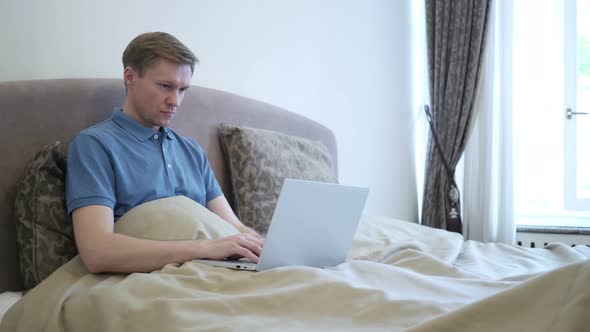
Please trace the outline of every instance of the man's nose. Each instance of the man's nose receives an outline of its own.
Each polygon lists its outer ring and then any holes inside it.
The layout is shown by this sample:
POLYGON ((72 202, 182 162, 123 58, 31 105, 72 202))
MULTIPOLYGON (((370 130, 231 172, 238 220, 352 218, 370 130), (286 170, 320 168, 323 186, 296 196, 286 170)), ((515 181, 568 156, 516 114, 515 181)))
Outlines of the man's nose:
POLYGON ((173 91, 169 94, 168 99, 167 101, 170 106, 175 107, 179 107, 179 106, 181 99, 179 91, 175 90, 176 91, 173 91))

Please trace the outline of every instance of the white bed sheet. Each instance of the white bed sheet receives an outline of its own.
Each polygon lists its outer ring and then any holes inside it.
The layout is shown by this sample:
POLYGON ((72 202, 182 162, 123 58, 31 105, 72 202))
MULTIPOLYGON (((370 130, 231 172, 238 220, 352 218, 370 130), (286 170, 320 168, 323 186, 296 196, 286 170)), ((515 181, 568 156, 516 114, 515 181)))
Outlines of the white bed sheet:
POLYGON ((5 292, 1 294, 0 295, 0 321, 1 321, 4 315, 22 296, 22 292, 5 292))

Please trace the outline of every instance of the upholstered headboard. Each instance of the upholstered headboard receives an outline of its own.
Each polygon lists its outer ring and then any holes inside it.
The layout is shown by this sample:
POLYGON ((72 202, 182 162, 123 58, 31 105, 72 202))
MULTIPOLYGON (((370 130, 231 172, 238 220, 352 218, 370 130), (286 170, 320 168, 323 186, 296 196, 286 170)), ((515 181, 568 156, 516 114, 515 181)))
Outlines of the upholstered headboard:
MULTIPOLYGON (((22 286, 19 271, 13 209, 15 188, 26 164, 41 147, 56 141, 68 142, 80 130, 108 118, 116 107, 121 107, 125 99, 125 89, 122 81, 117 79, 62 79, 7 82, 0 82, 0 183, 0 293, 9 290, 20 290, 22 286)), ((196 139, 205 150, 219 182, 231 203, 230 187, 228 171, 218 140, 218 124, 223 122, 250 127, 268 129, 321 141, 328 147, 336 167, 337 156, 336 143, 333 133, 326 127, 302 116, 268 104, 225 92, 194 86, 188 92, 179 113, 173 121, 172 128, 185 135, 196 139)))

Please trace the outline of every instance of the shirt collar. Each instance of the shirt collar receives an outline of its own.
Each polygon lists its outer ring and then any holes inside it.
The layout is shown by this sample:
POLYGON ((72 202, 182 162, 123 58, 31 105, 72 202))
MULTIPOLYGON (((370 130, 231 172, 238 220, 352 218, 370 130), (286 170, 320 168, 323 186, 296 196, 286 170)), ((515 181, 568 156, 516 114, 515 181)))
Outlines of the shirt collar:
POLYGON ((149 139, 154 135, 160 132, 167 138, 172 140, 173 136, 172 131, 167 128, 163 128, 159 131, 155 131, 140 124, 134 119, 128 115, 124 113, 122 109, 118 108, 113 112, 112 120, 123 129, 129 133, 136 138, 139 142, 144 142, 149 139))

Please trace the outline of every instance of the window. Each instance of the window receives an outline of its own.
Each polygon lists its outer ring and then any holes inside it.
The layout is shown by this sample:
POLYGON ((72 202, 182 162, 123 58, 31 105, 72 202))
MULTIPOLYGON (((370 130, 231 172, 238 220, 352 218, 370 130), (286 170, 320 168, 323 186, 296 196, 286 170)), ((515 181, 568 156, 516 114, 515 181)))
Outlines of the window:
POLYGON ((514 117, 515 201, 516 223, 522 225, 565 226, 590 227, 590 115, 576 113, 590 112, 590 2, 586 0, 543 0, 533 2, 513 1, 513 25, 512 106, 514 117))
POLYGON ((580 210, 590 210, 590 114, 584 114, 590 112, 590 2, 583 0, 566 1, 565 12, 565 35, 564 39, 565 59, 565 102, 566 108, 565 141, 564 151, 565 155, 565 199, 564 204, 567 209, 580 210))

